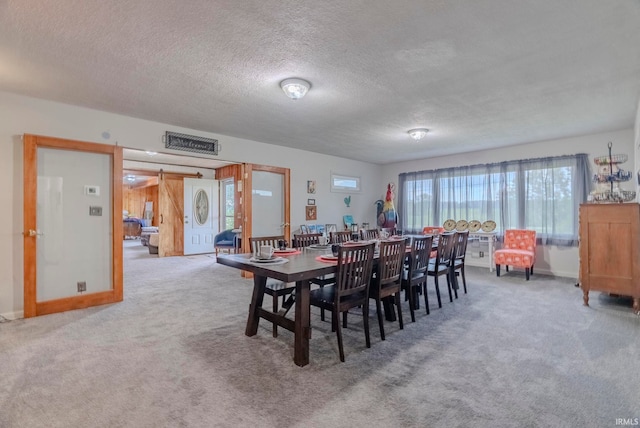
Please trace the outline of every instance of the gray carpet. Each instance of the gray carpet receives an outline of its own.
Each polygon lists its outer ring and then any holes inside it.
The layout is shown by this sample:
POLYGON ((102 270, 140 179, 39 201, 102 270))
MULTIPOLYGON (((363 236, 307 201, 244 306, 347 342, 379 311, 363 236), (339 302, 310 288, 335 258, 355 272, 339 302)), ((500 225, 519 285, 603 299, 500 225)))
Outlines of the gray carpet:
POLYGON ((380 341, 374 309, 371 314, 372 348, 365 347, 361 316, 354 312, 345 335, 346 363, 339 362, 335 335, 313 308, 310 364, 302 369, 292 364, 293 335, 283 329, 277 339, 272 338, 270 324, 261 320, 258 336, 246 338, 244 331, 252 284, 233 269, 216 264, 212 255, 157 259, 136 241, 126 242, 125 302, 25 320, 0 323, 0 427, 14 427, 506 427, 592 427, 615 426, 616 418, 640 418, 640 318, 631 313, 630 301, 593 292, 591 308, 582 307, 581 293, 572 280, 535 275, 527 283, 522 272, 510 272, 499 278, 482 268, 468 268, 469 293, 438 309, 431 289, 432 313, 427 316, 422 307, 414 324, 405 310, 405 330, 399 330, 397 323, 386 323, 387 341, 380 341))

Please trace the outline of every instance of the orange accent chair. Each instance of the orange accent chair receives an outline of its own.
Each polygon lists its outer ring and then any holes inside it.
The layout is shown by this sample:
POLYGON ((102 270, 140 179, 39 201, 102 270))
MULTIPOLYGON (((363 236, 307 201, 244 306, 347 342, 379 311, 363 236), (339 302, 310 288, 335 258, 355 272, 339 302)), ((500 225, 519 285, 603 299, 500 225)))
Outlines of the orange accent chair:
POLYGON ((423 229, 423 235, 439 235, 443 233, 445 233, 445 231, 444 227, 432 226, 425 226, 423 229))
POLYGON ((509 266, 511 266, 525 269, 526 280, 529 280, 531 274, 533 274, 533 266, 535 262, 536 236, 536 232, 532 230, 510 229, 505 231, 504 244, 502 249, 495 250, 494 255, 497 276, 500 277, 500 266, 505 264, 507 273, 509 270, 509 266))

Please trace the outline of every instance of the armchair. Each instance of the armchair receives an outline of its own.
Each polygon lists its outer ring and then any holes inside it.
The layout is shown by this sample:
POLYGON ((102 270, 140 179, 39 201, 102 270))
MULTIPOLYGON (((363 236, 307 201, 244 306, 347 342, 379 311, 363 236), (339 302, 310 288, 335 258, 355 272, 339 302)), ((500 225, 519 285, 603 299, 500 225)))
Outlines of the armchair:
POLYGON ((219 250, 225 250, 230 253, 235 251, 236 246, 235 243, 235 238, 236 236, 232 229, 228 229, 217 234, 214 238, 214 243, 215 253, 217 257, 219 250))
POLYGON ((511 266, 525 269, 526 280, 529 280, 531 274, 533 274, 533 266, 535 262, 536 236, 536 232, 532 230, 510 229, 505 231, 504 243, 503 248, 494 252, 494 258, 496 265, 496 271, 498 278, 500 275, 500 266, 505 264, 508 273, 509 266, 511 266))

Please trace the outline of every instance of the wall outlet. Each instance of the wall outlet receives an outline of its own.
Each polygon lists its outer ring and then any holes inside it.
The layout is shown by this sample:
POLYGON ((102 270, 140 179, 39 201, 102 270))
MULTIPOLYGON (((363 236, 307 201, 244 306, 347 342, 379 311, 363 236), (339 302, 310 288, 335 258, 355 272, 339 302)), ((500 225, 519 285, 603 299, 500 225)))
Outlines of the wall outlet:
POLYGON ((85 292, 86 290, 86 281, 81 281, 77 282, 77 289, 79 293, 81 292, 85 292))
POLYGON ((482 251, 479 252, 479 257, 482 258, 484 257, 484 252, 482 251))

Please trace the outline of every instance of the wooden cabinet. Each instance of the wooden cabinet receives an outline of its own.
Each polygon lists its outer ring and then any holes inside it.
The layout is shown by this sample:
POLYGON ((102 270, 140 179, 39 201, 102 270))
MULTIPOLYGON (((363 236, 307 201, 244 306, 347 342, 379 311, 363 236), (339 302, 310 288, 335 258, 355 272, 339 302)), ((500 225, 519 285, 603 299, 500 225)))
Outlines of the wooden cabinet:
POLYGON ((640 311, 640 205, 635 203, 623 204, 583 204, 580 208, 580 281, 583 292, 584 304, 588 306, 589 291, 592 290, 633 297, 633 309, 636 314, 640 311))

